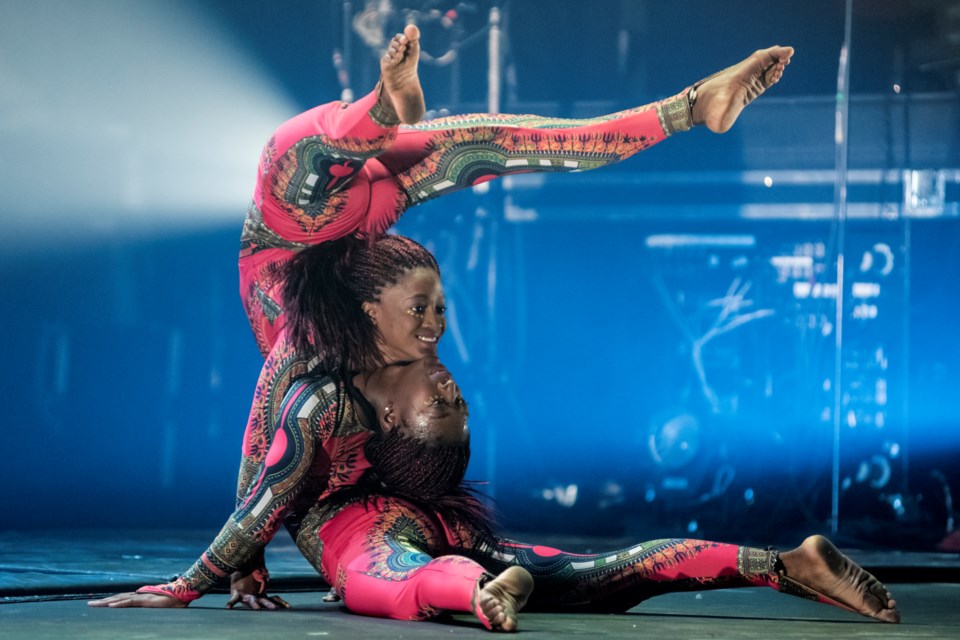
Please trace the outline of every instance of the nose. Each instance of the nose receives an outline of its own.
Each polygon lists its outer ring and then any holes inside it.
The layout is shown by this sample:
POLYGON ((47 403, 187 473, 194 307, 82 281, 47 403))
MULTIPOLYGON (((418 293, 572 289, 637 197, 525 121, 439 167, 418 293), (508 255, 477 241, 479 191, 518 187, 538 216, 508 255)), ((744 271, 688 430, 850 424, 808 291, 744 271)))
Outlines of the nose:
POLYGON ((424 313, 422 322, 422 326, 428 328, 434 328, 437 326, 438 316, 435 309, 433 307, 429 307, 424 313))
POLYGON ((457 403, 457 402, 462 396, 459 388, 453 379, 450 379, 445 382, 438 384, 438 388, 440 393, 446 401, 452 405, 457 403))
POLYGON ((438 313, 434 307, 431 307, 424 313, 422 323, 422 328, 434 330, 438 337, 443 334, 445 327, 445 320, 444 316, 438 313))

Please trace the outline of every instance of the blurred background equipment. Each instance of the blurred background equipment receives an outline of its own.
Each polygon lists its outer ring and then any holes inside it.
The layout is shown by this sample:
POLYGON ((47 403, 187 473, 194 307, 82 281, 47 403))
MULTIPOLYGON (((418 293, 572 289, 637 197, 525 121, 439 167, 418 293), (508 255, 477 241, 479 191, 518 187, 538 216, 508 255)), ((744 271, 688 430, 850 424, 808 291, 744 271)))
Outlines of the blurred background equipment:
POLYGON ((397 228, 435 251, 444 273, 451 322, 440 352, 471 402, 472 460, 469 477, 487 482, 508 529, 653 537, 681 535, 774 543, 778 534, 835 530, 841 542, 877 546, 955 549, 960 440, 960 341, 955 340, 960 264, 960 2, 953 0, 816 0, 769 9, 769 2, 611 0, 603 12, 583 1, 281 0, 274 2, 0 0, 0 145, 6 154, 0 184, 5 196, 0 268, 7 353, 0 381, 6 411, 2 435, 13 456, 0 471, 11 528, 29 529, 70 522, 77 526, 217 526, 230 508, 241 436, 260 360, 236 294, 236 249, 261 147, 279 122, 322 101, 357 98, 375 86, 383 43, 411 20, 424 32, 421 74, 431 115, 495 111, 585 119, 660 99, 770 43, 791 43, 798 51, 782 83, 756 102, 725 137, 696 129, 608 169, 573 175, 515 175, 407 212, 397 228), (837 113, 846 121, 838 144, 837 113))

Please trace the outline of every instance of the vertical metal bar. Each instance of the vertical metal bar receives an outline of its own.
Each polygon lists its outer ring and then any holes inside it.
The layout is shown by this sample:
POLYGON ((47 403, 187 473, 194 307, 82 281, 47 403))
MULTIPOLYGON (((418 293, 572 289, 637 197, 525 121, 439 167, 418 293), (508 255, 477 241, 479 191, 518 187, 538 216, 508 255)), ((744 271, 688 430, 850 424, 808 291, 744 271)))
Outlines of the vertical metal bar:
POLYGON ((837 230, 837 260, 836 275, 837 283, 835 309, 835 348, 833 422, 832 491, 830 526, 832 534, 837 535, 839 520, 840 462, 840 438, 843 416, 843 356, 844 280, 845 229, 847 213, 848 127, 849 101, 849 67, 852 15, 852 0, 846 0, 844 31, 844 39, 840 54, 835 124, 836 164, 835 203, 837 230))
POLYGON ((489 19, 489 27, 488 50, 489 57, 488 74, 488 101, 487 112, 491 114, 499 113, 500 105, 501 77, 501 49, 500 12, 499 8, 495 6, 490 10, 489 19))
MULTIPOLYGON (((489 232, 487 236, 488 247, 487 280, 487 349, 485 366, 492 375, 487 376, 489 381, 500 380, 500 374, 491 370, 498 365, 496 354, 497 335, 496 326, 497 256, 498 250, 498 231, 499 219, 502 212, 502 191, 499 186, 491 189, 491 194, 501 195, 501 206, 486 216, 489 232)), ((501 81, 501 50, 500 9, 494 5, 489 12, 488 51, 488 94, 487 111, 491 114, 499 113, 501 81)), ((488 425, 487 434, 487 470, 488 492, 491 497, 495 497, 496 477, 496 455, 497 447, 496 428, 492 425, 488 425)))

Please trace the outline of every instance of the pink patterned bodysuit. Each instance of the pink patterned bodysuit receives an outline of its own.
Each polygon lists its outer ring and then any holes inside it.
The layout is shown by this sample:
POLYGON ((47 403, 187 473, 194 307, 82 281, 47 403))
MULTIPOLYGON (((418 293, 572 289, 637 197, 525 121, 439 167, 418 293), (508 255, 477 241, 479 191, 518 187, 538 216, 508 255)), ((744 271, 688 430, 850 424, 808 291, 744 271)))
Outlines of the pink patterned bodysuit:
POLYGON ((239 497, 269 444, 277 408, 292 378, 307 371, 304 358, 294 353, 284 338, 280 269, 300 249, 350 234, 368 235, 386 231, 410 206, 507 174, 529 172, 563 172, 587 170, 618 162, 692 126, 685 92, 667 100, 588 120, 567 120, 515 115, 469 115, 443 118, 408 127, 388 122, 374 92, 353 103, 332 102, 299 114, 279 127, 266 145, 261 156, 253 199, 243 228, 239 262, 241 299, 265 362, 258 381, 245 434, 239 497))
POLYGON ((516 563, 529 569, 537 581, 532 604, 544 608, 623 610, 654 594, 693 588, 776 585, 776 552, 695 540, 657 540, 602 554, 584 555, 503 540, 480 548, 469 530, 397 498, 377 498, 371 506, 357 503, 326 510, 324 500, 338 489, 354 484, 368 467, 362 448, 372 432, 360 425, 354 398, 330 378, 296 380, 309 369, 306 358, 292 351, 284 335, 280 267, 302 248, 351 234, 369 235, 384 232, 411 206, 509 173, 582 171, 617 162, 692 126, 685 92, 670 99, 607 116, 577 121, 524 116, 478 115, 445 118, 403 128, 387 121, 373 93, 352 104, 330 103, 298 115, 280 127, 263 150, 253 199, 243 229, 239 264, 241 298, 265 362, 259 378, 244 439, 236 510, 210 547, 187 573, 171 583, 141 589, 190 602, 236 570, 250 571, 262 567, 262 551, 285 518, 292 516, 298 547, 355 612, 404 619, 423 619, 443 610, 474 611, 478 579, 516 563))

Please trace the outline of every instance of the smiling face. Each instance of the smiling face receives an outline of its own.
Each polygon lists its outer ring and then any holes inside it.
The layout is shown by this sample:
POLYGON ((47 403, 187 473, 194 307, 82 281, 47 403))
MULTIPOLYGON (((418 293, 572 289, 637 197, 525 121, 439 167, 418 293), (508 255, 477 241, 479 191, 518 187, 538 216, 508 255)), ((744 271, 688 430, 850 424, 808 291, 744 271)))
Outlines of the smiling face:
POLYGON ((433 270, 425 267, 418 267, 407 271, 395 284, 385 286, 380 292, 378 301, 363 302, 363 308, 379 330, 378 347, 386 363, 409 362, 437 354, 437 344, 446 327, 444 295, 439 275, 433 270))

